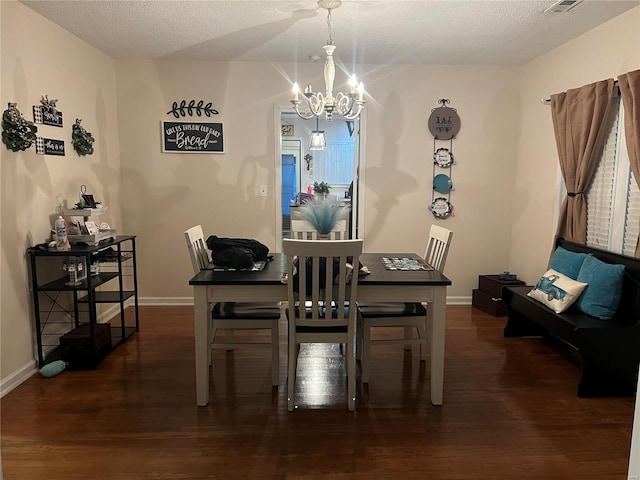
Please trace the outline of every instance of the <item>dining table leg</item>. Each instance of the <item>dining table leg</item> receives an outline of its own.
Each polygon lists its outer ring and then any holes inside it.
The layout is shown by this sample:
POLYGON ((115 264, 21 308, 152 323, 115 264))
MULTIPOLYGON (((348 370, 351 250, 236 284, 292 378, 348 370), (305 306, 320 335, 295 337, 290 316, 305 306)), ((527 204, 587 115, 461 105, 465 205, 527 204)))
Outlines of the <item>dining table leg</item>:
POLYGON ((194 329, 195 351, 196 394, 198 406, 206 406, 209 401, 209 372, 208 351, 210 347, 209 342, 209 329, 211 328, 209 316, 209 304, 207 296, 207 286, 194 286, 194 329))
POLYGON ((442 405, 443 401, 444 361, 445 349, 446 313, 446 286, 438 286, 434 288, 434 297, 433 302, 429 304, 427 311, 427 326, 431 343, 431 401, 433 405, 442 405))

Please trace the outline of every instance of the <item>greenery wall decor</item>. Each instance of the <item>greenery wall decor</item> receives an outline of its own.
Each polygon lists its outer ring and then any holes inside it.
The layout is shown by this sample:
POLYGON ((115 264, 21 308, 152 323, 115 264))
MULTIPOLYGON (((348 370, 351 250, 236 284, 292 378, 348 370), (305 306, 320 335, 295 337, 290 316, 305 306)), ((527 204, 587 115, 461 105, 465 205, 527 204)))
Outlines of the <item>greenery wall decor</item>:
POLYGON ((91 133, 81 126, 81 119, 76 119, 75 123, 72 127, 72 144, 75 150, 80 156, 91 155, 94 153, 93 144, 95 140, 91 133))
POLYGON ((3 112, 2 119, 2 142, 6 145, 7 149, 17 152, 26 150, 35 142, 36 138, 37 127, 31 122, 23 118, 15 103, 9 103, 8 108, 3 112))

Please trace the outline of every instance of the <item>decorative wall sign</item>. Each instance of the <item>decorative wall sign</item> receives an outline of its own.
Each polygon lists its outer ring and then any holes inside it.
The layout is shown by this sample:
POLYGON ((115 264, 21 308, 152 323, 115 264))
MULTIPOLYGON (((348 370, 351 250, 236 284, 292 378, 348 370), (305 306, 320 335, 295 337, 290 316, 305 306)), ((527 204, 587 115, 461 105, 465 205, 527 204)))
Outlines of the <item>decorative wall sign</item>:
POLYGON ((187 104, 186 100, 183 100, 179 103, 174 101, 171 110, 166 114, 172 114, 176 118, 185 117, 186 115, 193 116, 194 112, 198 116, 202 116, 203 112, 208 118, 209 116, 220 113, 212 107, 212 102, 209 102, 205 105, 203 100, 199 100, 197 104, 195 100, 190 100, 187 104))
POLYGON ((454 190, 451 178, 451 168, 454 163, 453 146, 453 138, 458 134, 460 127, 460 119, 455 109, 445 106, 449 103, 449 99, 441 99, 437 102, 443 106, 433 109, 428 122, 429 129, 434 138, 433 169, 433 179, 432 202, 428 207, 435 217, 439 219, 443 219, 452 215, 453 207, 450 201, 451 190, 454 190), (436 141, 449 140, 449 147, 441 147, 437 148, 436 141), (442 173, 436 174, 436 167, 448 170, 448 174, 442 173), (447 197, 435 197, 435 192, 442 194, 447 194, 447 197))
POLYGON ((281 135, 284 136, 293 136, 294 134, 294 125, 285 124, 281 124, 281 135))
POLYGON ((2 119, 2 142, 6 145, 7 149, 15 152, 19 151, 23 151, 29 148, 36 140, 37 127, 31 122, 24 119, 17 107, 17 103, 9 103, 7 109, 3 112, 2 119))
POLYGON ((453 206, 446 198, 442 197, 436 197, 433 201, 429 208, 432 212, 434 216, 439 219, 444 219, 448 217, 452 214, 453 210, 453 206))
POLYGON ((34 105, 33 108, 34 122, 41 124, 59 127, 63 127, 63 117, 62 112, 59 111, 56 106, 59 99, 49 100, 47 94, 40 99, 41 105, 34 105))
POLYGON ((448 140, 453 138, 456 136, 460 129, 461 124, 460 119, 455 109, 445 106, 449 103, 449 99, 441 99, 437 102, 442 104, 442 107, 440 107, 433 109, 428 121, 429 130, 436 140, 448 140))
POLYGON ((40 137, 36 138, 36 153, 39 155, 44 155, 65 156, 65 143, 63 140, 51 139, 40 137))
POLYGON ((223 123, 182 122, 162 122, 162 152, 169 152, 198 153, 224 153, 223 136, 223 123))
POLYGON ((434 159, 434 163, 438 166, 442 168, 447 168, 454 163, 454 158, 452 152, 450 152, 448 148, 438 148, 435 152, 433 157, 434 159))

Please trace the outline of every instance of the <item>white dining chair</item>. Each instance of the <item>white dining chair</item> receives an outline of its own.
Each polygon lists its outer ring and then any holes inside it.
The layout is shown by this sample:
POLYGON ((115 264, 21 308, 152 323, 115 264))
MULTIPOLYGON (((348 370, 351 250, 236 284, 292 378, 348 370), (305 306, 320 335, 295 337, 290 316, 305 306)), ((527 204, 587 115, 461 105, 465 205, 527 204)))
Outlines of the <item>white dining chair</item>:
POLYGON ((358 274, 351 266, 358 265, 363 246, 363 240, 340 240, 332 241, 283 239, 283 252, 287 257, 287 291, 288 305, 286 309, 288 328, 287 409, 292 412, 295 406, 295 383, 299 348, 302 343, 319 343, 346 344, 346 363, 348 406, 349 411, 355 410, 355 348, 356 309, 358 274))
MULTIPOLYGON (((210 348, 208 355, 209 366, 212 361, 211 355, 213 349, 221 349, 232 350, 236 347, 256 347, 270 345, 271 351, 272 385, 279 386, 279 342, 278 325, 281 314, 281 309, 279 303, 237 302, 227 302, 211 304, 211 333, 209 339, 210 348), (237 337, 232 334, 237 330, 268 330, 270 334, 270 341, 236 341, 237 337), (217 332, 224 332, 224 342, 216 337, 217 332)), ((207 249, 201 224, 190 228, 184 232, 193 268, 194 276, 209 265, 209 254, 207 249)))
MULTIPOLYGON (((290 231, 291 233, 291 239, 306 240, 315 240, 319 239, 319 234, 307 220, 292 218, 290 231)), ((333 240, 343 240, 348 239, 347 224, 347 219, 340 219, 336 224, 329 234, 327 235, 326 239, 333 240)))
MULTIPOLYGON (((429 342, 427 320, 427 311, 428 305, 416 302, 404 303, 379 303, 358 304, 358 357, 361 362, 361 375, 363 383, 368 383, 370 375, 370 351, 372 345, 387 344, 403 344, 408 350, 413 345, 420 345, 420 361, 426 361, 427 346, 429 342), (372 339, 372 328, 403 327, 403 338, 396 338, 372 339)), ((452 238, 454 232, 434 224, 431 227, 424 260, 435 270, 442 273, 444 269, 452 238)))

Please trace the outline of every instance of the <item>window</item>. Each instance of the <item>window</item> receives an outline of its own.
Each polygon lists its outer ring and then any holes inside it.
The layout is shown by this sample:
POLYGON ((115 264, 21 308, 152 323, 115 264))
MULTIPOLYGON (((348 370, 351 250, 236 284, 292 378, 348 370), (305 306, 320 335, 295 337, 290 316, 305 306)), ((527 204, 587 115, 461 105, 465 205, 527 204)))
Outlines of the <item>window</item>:
POLYGON ((614 98, 608 125, 609 130, 601 158, 591 184, 586 194, 587 206, 587 245, 631 256, 635 256, 635 248, 639 230, 640 214, 640 192, 630 167, 624 132, 624 110, 619 95, 614 98))

